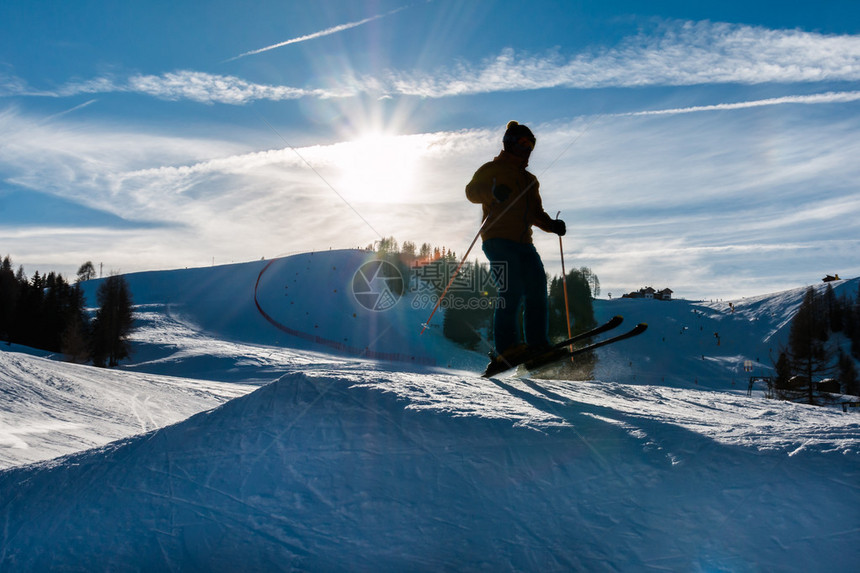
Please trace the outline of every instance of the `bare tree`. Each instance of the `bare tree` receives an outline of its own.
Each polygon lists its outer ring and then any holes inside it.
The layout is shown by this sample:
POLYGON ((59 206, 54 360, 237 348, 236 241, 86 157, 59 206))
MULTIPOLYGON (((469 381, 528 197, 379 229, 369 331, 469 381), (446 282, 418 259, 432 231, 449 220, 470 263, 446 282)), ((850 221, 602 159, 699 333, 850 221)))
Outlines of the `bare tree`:
POLYGON ((77 275, 77 281, 82 282, 96 278, 96 272, 93 264, 91 261, 87 261, 78 268, 77 275))

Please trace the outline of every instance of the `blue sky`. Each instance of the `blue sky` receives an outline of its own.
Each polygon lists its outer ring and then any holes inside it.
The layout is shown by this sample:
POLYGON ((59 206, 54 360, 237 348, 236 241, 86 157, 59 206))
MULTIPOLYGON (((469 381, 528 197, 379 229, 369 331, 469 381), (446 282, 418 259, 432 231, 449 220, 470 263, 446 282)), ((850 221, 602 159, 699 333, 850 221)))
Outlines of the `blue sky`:
MULTIPOLYGON (((73 272, 87 259, 119 272, 197 266, 272 257, 307 250, 364 246, 382 236, 448 246, 462 255, 479 227, 480 208, 467 202, 462 190, 477 167, 497 154, 505 123, 512 118, 531 126, 539 139, 529 167, 539 177, 545 209, 566 219, 565 265, 591 267, 600 278, 605 297, 651 285, 693 299, 746 297, 813 283, 826 274, 860 275, 860 73, 860 5, 856 2, 560 2, 424 1, 206 2, 47 2, 6 0, 0 9, 0 251, 28 270, 73 272)), ((560 271, 557 237, 536 231, 536 242, 550 273, 560 271)))

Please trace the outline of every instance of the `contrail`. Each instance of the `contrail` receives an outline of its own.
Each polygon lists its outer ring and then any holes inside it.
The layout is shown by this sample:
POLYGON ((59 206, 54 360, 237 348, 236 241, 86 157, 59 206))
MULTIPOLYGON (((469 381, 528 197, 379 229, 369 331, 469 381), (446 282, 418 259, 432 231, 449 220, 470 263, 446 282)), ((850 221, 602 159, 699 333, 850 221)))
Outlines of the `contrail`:
POLYGON ((402 6, 386 13, 373 16, 354 22, 339 25, 317 32, 291 39, 272 45, 262 48, 246 52, 232 58, 225 60, 222 63, 233 61, 247 56, 254 55, 288 45, 302 42, 330 35, 360 26, 365 24, 394 14, 403 10, 409 6, 402 6))
POLYGON ((92 99, 83 103, 64 111, 48 116, 43 120, 46 122, 58 118, 86 107, 98 101, 97 99, 92 99))
POLYGON ((796 96, 789 96, 744 102, 720 104, 682 108, 612 114, 617 117, 624 116, 672 115, 708 111, 741 109, 774 105, 793 104, 847 103, 860 100, 860 91, 852 91, 850 92, 829 92, 821 94, 796 96))

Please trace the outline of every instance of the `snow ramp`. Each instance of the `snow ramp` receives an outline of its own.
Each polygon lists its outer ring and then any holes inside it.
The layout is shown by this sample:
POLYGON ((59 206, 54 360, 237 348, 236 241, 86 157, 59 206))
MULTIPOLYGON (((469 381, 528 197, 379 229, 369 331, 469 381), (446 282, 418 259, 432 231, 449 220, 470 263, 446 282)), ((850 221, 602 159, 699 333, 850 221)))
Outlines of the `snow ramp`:
POLYGON ((819 447, 770 450, 729 444, 662 420, 626 413, 605 403, 566 398, 559 383, 487 380, 460 374, 293 372, 275 382, 186 421, 92 451, 0 473, 3 524, 0 563, 4 571, 700 571, 850 571, 857 562, 853 540, 860 529, 857 448, 819 447))

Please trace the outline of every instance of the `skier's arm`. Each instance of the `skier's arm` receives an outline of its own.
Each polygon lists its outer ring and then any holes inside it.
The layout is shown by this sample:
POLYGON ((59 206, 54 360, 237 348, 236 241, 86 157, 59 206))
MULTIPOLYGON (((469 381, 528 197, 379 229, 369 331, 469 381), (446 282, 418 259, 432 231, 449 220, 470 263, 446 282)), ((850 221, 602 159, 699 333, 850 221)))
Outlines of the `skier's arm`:
POLYGON ((466 187, 466 197, 470 202, 480 204, 489 204, 494 200, 493 193, 493 180, 485 169, 481 167, 474 175, 472 179, 466 187))
POLYGON ((544 210, 542 204, 542 200, 539 193, 538 182, 535 180, 532 184, 532 189, 528 190, 532 195, 532 200, 534 203, 534 215, 532 219, 532 224, 547 232, 553 232, 552 228, 554 221, 544 210))
POLYGON ((555 222, 545 211, 541 210, 536 216, 534 221, 534 225, 543 230, 547 232, 554 232, 554 228, 555 222))
POLYGON ((537 189, 537 181, 535 185, 534 195, 536 203, 536 213, 532 221, 535 226, 546 232, 562 235, 566 234, 566 226, 563 221, 556 219, 552 219, 544 210, 542 206, 542 201, 537 189))

